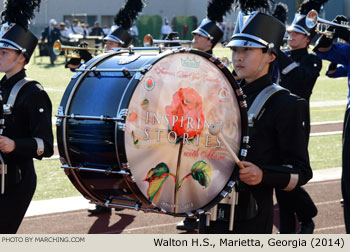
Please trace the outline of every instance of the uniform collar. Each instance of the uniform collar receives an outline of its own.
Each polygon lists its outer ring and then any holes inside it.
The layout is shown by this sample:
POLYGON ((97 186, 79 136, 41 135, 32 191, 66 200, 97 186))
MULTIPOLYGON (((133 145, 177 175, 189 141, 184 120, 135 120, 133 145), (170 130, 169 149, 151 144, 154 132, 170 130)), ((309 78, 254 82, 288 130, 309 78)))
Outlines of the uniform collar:
POLYGON ((308 54, 308 52, 307 48, 300 48, 302 49, 291 50, 291 52, 290 52, 292 57, 294 58, 295 57, 300 57, 304 55, 308 54))
POLYGON ((206 51, 205 52, 211 55, 213 55, 213 52, 211 48, 210 50, 206 51))
POLYGON ((26 69, 23 69, 17 73, 8 79, 7 79, 6 75, 2 78, 0 82, 2 87, 4 88, 8 88, 8 87, 12 88, 17 82, 26 77, 25 70, 26 69))
POLYGON ((241 83, 241 86, 244 93, 244 94, 249 96, 249 95, 254 93, 258 93, 266 87, 272 84, 272 80, 270 75, 268 74, 267 74, 252 82, 247 84, 244 79, 241 83))

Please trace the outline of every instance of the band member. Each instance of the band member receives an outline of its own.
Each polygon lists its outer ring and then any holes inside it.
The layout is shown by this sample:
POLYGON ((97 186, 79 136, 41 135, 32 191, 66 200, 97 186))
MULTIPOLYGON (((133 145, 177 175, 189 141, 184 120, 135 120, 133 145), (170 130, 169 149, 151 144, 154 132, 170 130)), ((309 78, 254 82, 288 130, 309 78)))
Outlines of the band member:
MULTIPOLYGON (((315 51, 320 58, 328 60, 334 63, 343 65, 345 69, 342 70, 343 74, 347 71, 349 89, 348 96, 349 102, 350 100, 350 33, 349 29, 338 26, 330 26, 329 31, 333 32, 333 38, 329 38, 323 35, 319 39, 316 44, 315 51), (338 38, 343 40, 347 43, 333 43, 333 39, 337 39, 338 38)), ((344 118, 343 131, 342 163, 342 173, 341 184, 343 200, 344 212, 344 216, 346 232, 348 235, 350 232, 350 165, 350 158, 349 154, 350 146, 350 126, 349 119, 350 103, 348 102, 344 118)), ((347 18, 343 16, 337 16, 332 22, 340 24, 343 22, 347 22, 347 18)))
MULTIPOLYGON (((218 23, 222 22, 225 14, 231 10, 234 0, 212 0, 208 2, 207 11, 207 18, 202 20, 202 21, 198 28, 191 32, 194 37, 192 43, 192 47, 200 51, 205 52, 209 54, 213 54, 213 49, 218 42, 222 39, 224 33, 219 26, 218 23)), ((187 218, 177 224, 176 228, 179 230, 192 231, 198 227, 197 218, 187 218)))
POLYGON ((223 18, 227 12, 231 11, 234 0, 226 0, 224 1, 212 0, 208 3, 207 10, 207 18, 202 20, 202 21, 198 28, 191 32, 194 37, 192 47, 201 51, 206 52, 210 54, 213 54, 212 50, 215 46, 222 38, 224 34, 218 24, 223 22, 223 18))
POLYGON ((5 190, 0 196, 0 233, 16 233, 20 225, 35 191, 36 185, 36 174, 34 169, 33 158, 40 159, 51 156, 53 152, 53 139, 51 117, 52 108, 51 101, 41 85, 36 81, 27 79, 24 67, 29 62, 30 58, 36 47, 38 40, 28 28, 29 20, 34 17, 34 10, 39 7, 40 0, 33 1, 23 0, 7 0, 2 15, 2 22, 0 38, 0 72, 4 72, 5 76, 0 80, 0 88, 3 98, 5 118, 5 128, 0 139, 0 148, 6 164, 5 185, 5 190))
POLYGON ((42 33, 42 37, 41 38, 40 43, 46 43, 48 46, 49 53, 50 59, 50 64, 53 65, 54 65, 54 61, 56 60, 56 56, 53 51, 53 45, 55 41, 60 39, 61 37, 60 31, 56 26, 57 23, 55 19, 51 19, 48 27, 46 27, 42 33))
MULTIPOLYGON (((280 73, 280 80, 279 84, 283 87, 287 88, 290 92, 299 96, 307 101, 309 106, 311 93, 322 68, 322 61, 316 55, 308 53, 308 47, 315 34, 315 27, 309 28, 306 23, 306 16, 309 11, 313 10, 320 11, 323 4, 329 0, 321 1, 306 0, 301 4, 292 24, 287 29, 289 36, 287 42, 291 50, 284 53, 280 51, 277 56, 280 73)), ((291 191, 276 190, 276 196, 279 207, 280 221, 279 232, 283 234, 296 233, 296 216, 300 224, 300 229, 299 233, 304 234, 312 234, 315 226, 312 219, 317 215, 317 209, 308 193, 302 187, 298 187, 291 191)), ((310 118, 306 124, 307 136, 307 140, 309 140, 310 126, 310 118)))
MULTIPOLYGON (((248 114, 252 115, 250 122, 249 135, 249 149, 245 161, 241 161, 246 168, 239 169, 238 203, 236 207, 233 233, 271 233, 273 225, 273 189, 275 188, 289 191, 307 182, 312 176, 312 171, 310 167, 307 146, 307 140, 304 125, 308 113, 308 109, 305 100, 291 94, 286 90, 272 83, 273 68, 277 52, 282 43, 286 27, 277 19, 268 14, 269 6, 268 1, 240 1, 241 11, 238 16, 235 32, 227 46, 232 49, 232 61, 236 72, 241 81, 240 85, 245 95, 248 108, 248 114), (259 111, 251 110, 252 104, 256 105, 262 102, 259 111)), ((211 221, 209 226, 206 225, 206 216, 201 215, 200 222, 200 233, 230 233, 227 222, 211 221)))

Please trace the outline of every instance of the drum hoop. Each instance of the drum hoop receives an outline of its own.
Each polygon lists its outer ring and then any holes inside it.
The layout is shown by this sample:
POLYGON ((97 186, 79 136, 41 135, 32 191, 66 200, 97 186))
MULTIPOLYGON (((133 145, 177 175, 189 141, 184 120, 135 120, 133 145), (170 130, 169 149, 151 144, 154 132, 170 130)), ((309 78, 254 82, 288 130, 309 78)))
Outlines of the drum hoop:
MULTIPOLYGON (((237 83, 232 74, 217 57, 215 57, 207 53, 192 49, 188 49, 180 48, 159 54, 159 57, 153 58, 146 62, 144 65, 149 64, 153 65, 165 57, 173 54, 182 53, 193 53, 201 56, 207 59, 212 63, 217 66, 229 81, 232 87, 236 97, 241 118, 241 143, 239 156, 240 160, 245 160, 249 138, 248 133, 248 118, 247 107, 242 90, 237 83)), ((169 215, 176 216, 190 216, 202 214, 220 202, 232 189, 234 185, 234 181, 237 180, 236 169, 235 167, 231 175, 226 184, 219 194, 211 201, 200 209, 186 213, 171 213, 154 205, 154 203, 147 199, 137 186, 133 180, 126 183, 137 191, 136 195, 141 195, 140 201, 152 205, 157 209, 169 215)), ((118 107, 118 114, 123 109, 128 109, 131 98, 135 90, 135 76, 131 79, 125 89, 118 107), (130 92, 130 96, 126 97, 126 92, 130 92)), ((128 164, 124 141, 120 144, 121 146, 117 147, 119 144, 118 139, 118 135, 121 135, 119 140, 124 140, 124 130, 122 133, 116 125, 115 131, 116 151, 119 165, 128 164)), ((143 77, 148 71, 148 70, 143 73, 143 77)), ((129 171, 132 177, 132 172, 128 170, 129 171)))

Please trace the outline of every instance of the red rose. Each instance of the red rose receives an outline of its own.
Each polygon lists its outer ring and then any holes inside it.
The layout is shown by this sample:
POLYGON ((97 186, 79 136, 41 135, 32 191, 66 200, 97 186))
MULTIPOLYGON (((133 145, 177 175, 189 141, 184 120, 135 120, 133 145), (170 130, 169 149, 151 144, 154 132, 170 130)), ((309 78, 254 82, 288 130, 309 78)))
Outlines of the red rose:
POLYGON ((166 106, 165 110, 169 120, 169 125, 172 131, 176 132, 178 137, 183 137, 185 132, 188 134, 188 138, 192 138, 201 133, 203 129, 204 123, 204 116, 202 112, 202 100, 200 96, 194 89, 190 88, 181 88, 173 95, 173 99, 171 105, 166 106), (173 115, 178 117, 177 121, 175 121, 173 127, 173 122, 174 118, 173 115))

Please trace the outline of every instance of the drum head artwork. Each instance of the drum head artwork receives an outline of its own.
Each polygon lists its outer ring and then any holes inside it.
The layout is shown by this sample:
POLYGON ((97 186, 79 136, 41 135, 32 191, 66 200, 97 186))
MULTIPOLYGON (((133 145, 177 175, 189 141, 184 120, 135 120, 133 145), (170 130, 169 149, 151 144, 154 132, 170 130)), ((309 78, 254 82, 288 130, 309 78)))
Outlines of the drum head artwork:
POLYGON ((232 157, 216 136, 210 134, 209 126, 214 123, 220 123, 222 127, 221 133, 237 155, 240 150, 241 138, 241 117, 239 104, 231 84, 225 75, 216 65, 200 54, 192 53, 177 53, 163 57, 148 71, 135 89, 129 104, 125 135, 125 147, 128 161, 132 175, 139 189, 146 198, 156 206, 170 213, 187 213, 204 207, 220 194, 232 175, 235 164, 232 157))

